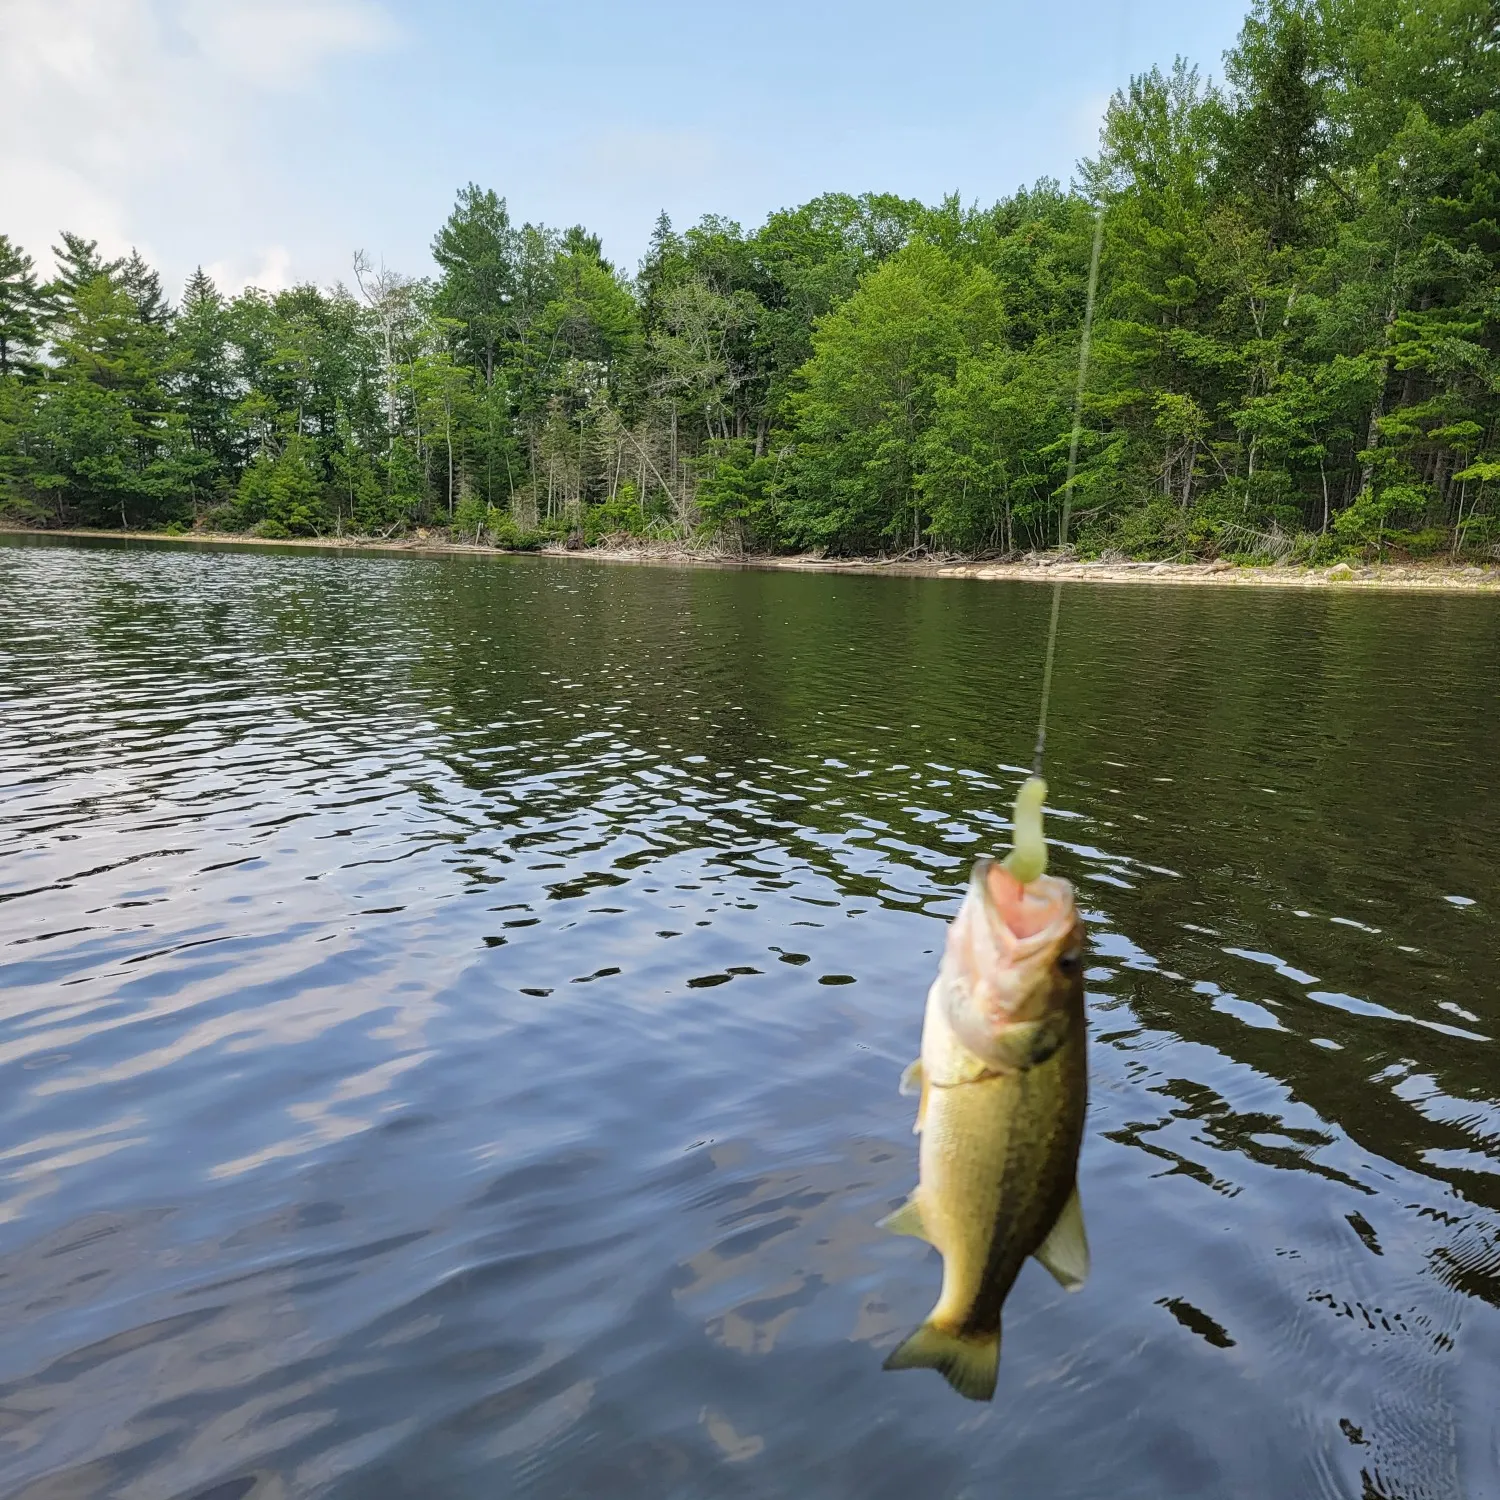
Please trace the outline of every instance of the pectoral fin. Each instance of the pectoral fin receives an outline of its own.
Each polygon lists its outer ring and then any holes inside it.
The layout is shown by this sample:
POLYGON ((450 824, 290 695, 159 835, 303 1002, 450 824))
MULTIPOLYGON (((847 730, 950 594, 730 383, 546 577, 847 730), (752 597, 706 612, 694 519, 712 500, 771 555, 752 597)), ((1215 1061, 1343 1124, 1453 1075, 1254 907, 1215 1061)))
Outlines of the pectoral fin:
POLYGON ((903 1095, 920 1094, 916 1119, 913 1126, 913 1133, 920 1133, 924 1123, 928 1094, 928 1086, 922 1062, 920 1057, 905 1068, 901 1077, 899 1092, 903 1095))
POLYGON ((878 1222, 878 1227, 886 1229, 895 1234, 907 1235, 924 1240, 928 1240, 915 1193, 902 1206, 878 1222))
POLYGON ((1078 1291, 1089 1276, 1090 1260, 1078 1191, 1076 1185, 1043 1244, 1033 1253, 1036 1258, 1066 1291, 1078 1291))

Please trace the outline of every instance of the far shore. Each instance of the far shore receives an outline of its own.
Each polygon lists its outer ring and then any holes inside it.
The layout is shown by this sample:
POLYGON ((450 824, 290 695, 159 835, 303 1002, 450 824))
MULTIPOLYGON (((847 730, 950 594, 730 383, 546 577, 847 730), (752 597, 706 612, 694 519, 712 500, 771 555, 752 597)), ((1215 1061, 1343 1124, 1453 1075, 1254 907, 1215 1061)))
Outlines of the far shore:
POLYGON ((782 570, 832 574, 1088 583, 1387 590, 1500 593, 1500 563, 1438 559, 1415 562, 1343 563, 1315 567, 1238 565, 1225 560, 1194 562, 1084 561, 1057 554, 1032 554, 1019 561, 995 561, 939 556, 889 559, 745 554, 678 543, 605 544, 587 548, 548 547, 526 554, 424 532, 393 540, 351 537, 268 539, 235 533, 201 532, 174 534, 164 532, 0 527, 0 536, 49 537, 205 546, 379 552, 413 555, 533 555, 584 561, 645 565, 782 570))

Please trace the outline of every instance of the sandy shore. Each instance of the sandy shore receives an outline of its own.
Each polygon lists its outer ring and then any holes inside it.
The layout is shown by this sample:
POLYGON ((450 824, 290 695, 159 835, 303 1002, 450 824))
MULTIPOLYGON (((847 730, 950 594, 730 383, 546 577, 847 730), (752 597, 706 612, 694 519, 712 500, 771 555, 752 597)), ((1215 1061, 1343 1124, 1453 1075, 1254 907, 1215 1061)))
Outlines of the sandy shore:
POLYGON ((804 572, 1023 581, 1301 588, 1336 587, 1373 589, 1500 593, 1500 566, 1444 563, 1390 563, 1312 568, 1239 566, 1225 561, 1194 563, 1081 561, 1038 555, 1016 563, 960 559, 898 560, 820 558, 807 556, 741 558, 697 555, 686 550, 597 549, 571 552, 548 549, 547 554, 579 559, 638 564, 664 563, 791 570, 804 572))
MULTIPOLYGON (((943 557, 909 560, 832 559, 815 556, 745 556, 677 544, 657 543, 626 547, 548 548, 534 554, 586 562, 792 570, 803 572, 1046 582, 1138 583, 1238 587, 1319 588, 1500 593, 1500 564, 1454 563, 1446 560, 1416 563, 1338 564, 1331 567, 1238 566, 1223 560, 1205 563, 1082 561, 1039 554, 1014 563, 943 557)), ((380 552, 423 555, 500 555, 494 547, 450 540, 440 534, 422 532, 397 540, 325 537, 272 540, 227 533, 167 533, 0 528, 0 535, 69 537, 117 541, 146 541, 177 545, 380 552)))

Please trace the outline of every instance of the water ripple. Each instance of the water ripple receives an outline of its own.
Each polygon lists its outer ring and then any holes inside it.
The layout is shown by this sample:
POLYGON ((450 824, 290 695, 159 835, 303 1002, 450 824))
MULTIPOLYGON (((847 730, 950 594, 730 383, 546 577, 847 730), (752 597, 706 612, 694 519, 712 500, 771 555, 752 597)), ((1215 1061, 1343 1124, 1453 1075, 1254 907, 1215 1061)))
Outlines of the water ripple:
POLYGON ((768 1494, 1456 1495, 1493 1489, 1500 1338, 1500 1100, 1494 1085, 1498 707, 1490 690, 1500 627, 1480 600, 1069 592, 1051 737, 1057 864, 1079 884, 1090 927, 1094 1090, 1080 1177, 1097 1269, 1077 1299, 1027 1269, 1008 1307, 1001 1399, 959 1412, 939 1383, 883 1379, 878 1358, 928 1307, 937 1279, 930 1254, 873 1228, 912 1184, 910 1109, 894 1082, 916 1048, 922 998, 972 855, 1001 842, 1034 708, 1047 595, 1018 586, 593 567, 585 562, 0 546, 0 1310, 0 1490, 20 1498, 768 1494))

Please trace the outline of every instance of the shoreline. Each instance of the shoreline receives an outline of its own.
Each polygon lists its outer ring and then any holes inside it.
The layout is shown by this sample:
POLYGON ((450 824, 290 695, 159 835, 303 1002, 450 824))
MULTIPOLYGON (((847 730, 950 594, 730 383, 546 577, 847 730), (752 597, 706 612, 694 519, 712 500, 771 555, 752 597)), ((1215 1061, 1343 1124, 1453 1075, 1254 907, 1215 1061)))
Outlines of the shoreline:
POLYGON ((182 533, 0 527, 0 536, 50 537, 195 546, 389 553, 403 555, 539 556, 605 563, 789 571, 845 575, 957 578, 991 581, 1059 582, 1277 588, 1333 587, 1381 591, 1410 591, 1500 594, 1500 565, 1450 562, 1341 564, 1313 568, 1287 565, 1241 566, 1223 560, 1193 563, 1066 560, 1038 554, 1016 563, 959 558, 897 559, 748 555, 704 551, 669 543, 570 549, 558 546, 523 552, 423 535, 395 540, 335 537, 269 539, 230 533, 182 533))

